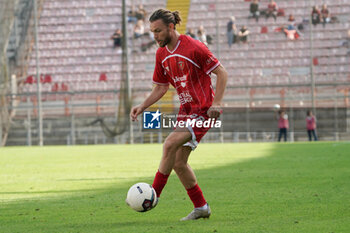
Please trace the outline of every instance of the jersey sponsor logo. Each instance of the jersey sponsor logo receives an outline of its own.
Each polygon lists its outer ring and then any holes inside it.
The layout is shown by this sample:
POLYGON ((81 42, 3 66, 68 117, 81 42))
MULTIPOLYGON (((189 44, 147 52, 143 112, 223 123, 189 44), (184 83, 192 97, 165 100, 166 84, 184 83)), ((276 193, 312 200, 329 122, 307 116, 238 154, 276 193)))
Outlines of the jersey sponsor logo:
POLYGON ((185 75, 181 77, 174 76, 176 77, 172 77, 172 78, 175 84, 177 82, 182 82, 187 80, 187 76, 185 75))
POLYGON ((182 105, 188 103, 192 102, 193 100, 193 99, 189 92, 181 92, 183 93, 179 93, 179 98, 180 102, 182 105))

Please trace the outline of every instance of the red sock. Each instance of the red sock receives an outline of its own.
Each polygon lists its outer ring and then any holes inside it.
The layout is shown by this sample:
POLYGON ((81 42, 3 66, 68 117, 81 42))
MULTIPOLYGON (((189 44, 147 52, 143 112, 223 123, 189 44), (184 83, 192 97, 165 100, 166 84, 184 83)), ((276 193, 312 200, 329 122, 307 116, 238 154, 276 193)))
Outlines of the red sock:
POLYGON ((163 189, 167 182, 169 175, 170 174, 166 175, 165 175, 159 172, 159 170, 158 170, 155 176, 152 186, 155 190, 157 195, 157 197, 159 197, 163 189))
POLYGON ((197 183, 195 186, 189 189, 187 189, 187 193, 193 203, 195 208, 201 207, 205 205, 207 203, 205 199, 204 198, 202 191, 198 185, 197 183))

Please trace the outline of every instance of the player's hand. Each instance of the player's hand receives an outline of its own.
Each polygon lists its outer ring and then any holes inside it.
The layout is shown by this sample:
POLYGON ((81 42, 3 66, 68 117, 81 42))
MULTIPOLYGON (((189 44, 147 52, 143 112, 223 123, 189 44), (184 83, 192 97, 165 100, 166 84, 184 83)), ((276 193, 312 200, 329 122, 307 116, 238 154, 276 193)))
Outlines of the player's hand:
POLYGON ((130 112, 130 117, 132 121, 138 121, 137 118, 138 115, 142 113, 144 109, 140 106, 142 105, 138 105, 134 107, 133 107, 130 112))
POLYGON ((223 111, 221 107, 221 104, 213 104, 209 109, 207 112, 207 113, 210 119, 211 118, 215 118, 215 119, 219 117, 222 113, 223 111))

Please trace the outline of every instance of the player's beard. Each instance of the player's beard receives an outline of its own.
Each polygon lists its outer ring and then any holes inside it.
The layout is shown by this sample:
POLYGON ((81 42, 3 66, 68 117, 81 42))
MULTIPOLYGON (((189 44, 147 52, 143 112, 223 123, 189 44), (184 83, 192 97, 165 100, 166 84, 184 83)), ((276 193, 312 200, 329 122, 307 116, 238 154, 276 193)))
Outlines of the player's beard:
POLYGON ((169 31, 169 29, 167 35, 165 38, 162 42, 162 43, 159 44, 160 47, 164 47, 171 42, 171 37, 169 31))

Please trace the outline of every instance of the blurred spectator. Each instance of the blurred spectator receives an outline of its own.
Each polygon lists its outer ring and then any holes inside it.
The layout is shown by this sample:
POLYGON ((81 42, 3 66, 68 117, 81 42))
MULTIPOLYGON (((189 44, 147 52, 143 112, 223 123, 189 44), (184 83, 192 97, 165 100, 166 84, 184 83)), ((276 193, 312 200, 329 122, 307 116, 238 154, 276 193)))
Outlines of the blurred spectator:
POLYGON ((235 44, 237 33, 237 28, 235 22, 235 18, 236 17, 232 16, 227 24, 227 32, 228 44, 230 48, 234 42, 235 44))
POLYGON ((288 39, 293 40, 298 39, 300 36, 297 30, 295 23, 295 19, 293 15, 291 13, 288 18, 289 25, 281 27, 281 30, 285 35, 288 39))
POLYGON ((312 24, 315 26, 321 22, 321 14, 317 6, 314 6, 312 10, 311 16, 312 20, 312 24))
POLYGON ((128 13, 128 22, 136 23, 138 19, 137 19, 136 15, 137 17, 137 10, 136 12, 135 8, 133 4, 131 9, 128 13))
POLYGON ((250 32, 247 28, 246 26, 242 26, 242 27, 238 33, 238 42, 240 42, 247 43, 248 39, 248 36, 250 32))
POLYGON ((329 10, 328 9, 326 4, 324 4, 322 5, 321 14, 321 19, 323 26, 324 28, 326 24, 326 23, 330 23, 331 19, 329 10))
POLYGON ((144 21, 146 19, 147 15, 147 13, 142 4, 140 4, 137 13, 136 11, 136 16, 137 20, 142 20, 144 21))
POLYGON ((294 22, 295 20, 295 18, 293 14, 290 14, 288 18, 289 23, 290 22, 294 22))
POLYGON ((277 10, 277 17, 280 16, 284 17, 285 16, 285 12, 284 9, 280 8, 277 10))
POLYGON ((131 9, 128 13, 128 22, 137 23, 138 20, 142 20, 145 21, 146 16, 147 18, 147 13, 142 4, 140 4, 137 11, 136 9, 135 11, 135 7, 133 4, 131 9))
POLYGON ((198 38, 195 33, 193 28, 189 28, 186 34, 187 35, 193 38, 194 39, 198 40, 198 38))
MULTIPOLYGON (((291 40, 294 40, 299 38, 300 37, 300 33, 299 33, 294 20, 294 16, 292 15, 290 15, 288 21, 289 24, 285 26, 281 26, 281 27, 275 29, 276 32, 283 32, 286 37, 291 40)), ((298 26, 299 28, 299 25, 298 26)))
POLYGON ((208 46, 207 40, 207 36, 205 32, 204 27, 201 25, 198 30, 197 33, 198 39, 207 46, 208 46))
POLYGON ((306 124, 309 140, 310 141, 312 141, 312 136, 314 137, 314 141, 316 141, 318 140, 316 132, 316 119, 311 110, 309 110, 307 111, 306 124))
POLYGON ((254 0, 250 5, 250 14, 249 18, 255 18, 257 23, 259 20, 260 13, 259 10, 259 5, 258 0, 254 0))
POLYGON ((111 37, 111 38, 113 41, 114 48, 120 47, 122 44, 122 33, 120 29, 117 29, 111 37))
POLYGON ((266 11, 266 20, 271 16, 273 17, 276 22, 277 15, 277 11, 278 9, 277 4, 274 0, 270 0, 270 4, 269 2, 268 7, 266 11))
POLYGON ((309 24, 310 20, 307 18, 303 18, 301 22, 297 24, 297 27, 299 31, 303 31, 309 24))
POLYGON ((289 24, 288 26, 283 28, 283 31, 288 39, 293 40, 298 39, 300 37, 295 26, 293 24, 289 24))
POLYGON ((143 20, 139 19, 141 20, 138 20, 134 27, 134 38, 140 38, 144 33, 145 27, 144 29, 144 24, 143 20))
POLYGON ((279 110, 278 113, 278 123, 279 131, 278 142, 280 142, 283 135, 284 136, 284 140, 286 143, 287 139, 287 131, 289 127, 289 123, 288 116, 285 112, 284 110, 279 110))

